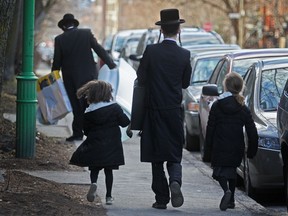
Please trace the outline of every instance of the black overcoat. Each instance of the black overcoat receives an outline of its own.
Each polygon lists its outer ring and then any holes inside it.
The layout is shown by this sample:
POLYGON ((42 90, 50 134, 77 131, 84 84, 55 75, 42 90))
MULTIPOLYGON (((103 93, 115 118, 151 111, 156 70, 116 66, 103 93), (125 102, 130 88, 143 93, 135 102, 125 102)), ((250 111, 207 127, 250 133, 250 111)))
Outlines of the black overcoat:
POLYGON ((147 46, 139 65, 137 72, 138 83, 145 86, 145 105, 146 111, 141 138, 141 162, 158 162, 162 161, 181 162, 184 136, 183 125, 183 116, 181 107, 182 97, 182 88, 187 88, 189 85, 191 73, 190 55, 189 51, 178 46, 176 42, 171 40, 165 40, 161 43, 147 46))
POLYGON ((96 39, 93 35, 90 29, 82 29, 74 28, 66 31, 59 35, 55 37, 55 45, 53 62, 52 66, 52 70, 61 70, 63 78, 64 83, 66 88, 73 85, 76 90, 84 84, 89 81, 97 78, 97 70, 96 63, 93 56, 92 48, 100 58, 111 68, 115 67, 115 64, 112 59, 102 46, 98 43, 96 39))
POLYGON ((84 115, 84 133, 87 137, 81 145, 84 145, 84 151, 82 151, 80 146, 74 153, 71 158, 70 163, 76 165, 81 166, 112 167, 124 165, 124 157, 122 144, 121 137, 121 132, 119 126, 124 127, 129 125, 130 121, 119 105, 115 103, 99 108, 90 112, 86 112, 84 115))
POLYGON ((211 164, 214 167, 221 167, 225 166, 232 167, 238 167, 241 163, 245 150, 245 146, 243 128, 244 127, 247 134, 248 139, 248 143, 247 156, 250 158, 254 157, 257 151, 258 147, 258 135, 256 127, 251 115, 251 113, 247 106, 239 104, 234 96, 229 96, 222 99, 215 101, 212 106, 210 111, 207 126, 205 142, 206 141, 206 145, 212 149, 212 153, 211 164))

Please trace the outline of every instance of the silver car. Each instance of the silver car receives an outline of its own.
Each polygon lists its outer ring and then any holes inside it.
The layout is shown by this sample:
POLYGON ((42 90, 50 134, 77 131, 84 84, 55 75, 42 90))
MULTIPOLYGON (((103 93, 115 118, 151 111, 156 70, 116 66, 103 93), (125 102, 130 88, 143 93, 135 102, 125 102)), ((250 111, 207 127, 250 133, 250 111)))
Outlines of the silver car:
MULTIPOLYGON (((187 89, 183 89, 183 96, 182 105, 184 113, 184 123, 185 141, 184 146, 187 150, 191 151, 195 151, 199 150, 199 136, 200 132, 199 125, 199 101, 201 93, 202 86, 206 84, 212 73, 215 67, 219 61, 225 54, 233 52, 232 48, 232 46, 226 46, 223 44, 220 45, 224 45, 221 47, 222 51, 213 51, 197 53, 192 55, 191 60, 192 73, 191 74, 190 85, 187 89), (224 50, 224 46, 228 49, 224 50)), ((236 44, 233 48, 234 50, 241 49, 236 44)), ((216 45, 214 49, 218 50, 219 46, 216 45)), ((195 51, 191 49, 191 53, 195 51)))
MULTIPOLYGON (((220 95, 223 91, 222 83, 226 74, 232 71, 236 72, 244 76, 251 65, 257 61, 262 59, 266 59, 276 57, 288 57, 288 49, 279 49, 275 48, 273 49, 265 49, 245 50, 241 50, 233 52, 234 53, 227 54, 220 60, 209 79, 207 83, 208 84, 217 86, 218 92, 220 95)), ((214 96, 207 96, 203 93, 203 89, 200 97, 199 106, 200 131, 200 149, 202 160, 206 162, 210 161, 211 154, 208 149, 205 145, 204 138, 206 135, 206 128, 210 109, 212 102, 218 97, 214 96)))
MULTIPOLYGON (((252 159, 248 159, 245 153, 241 164, 237 169, 238 175, 244 180, 245 190, 249 196, 253 196, 260 189, 270 189, 283 188, 284 184, 283 178, 282 163, 280 155, 280 145, 277 128, 276 119, 278 104, 285 85, 285 83, 288 78, 288 57, 284 58, 274 58, 256 61, 248 70, 244 78, 246 86, 243 94, 245 98, 245 104, 249 107, 252 116, 255 122, 259 137, 258 142, 258 150, 256 156, 252 159)), ((247 150, 247 134, 244 133, 245 144, 247 150)), ((212 88, 214 88, 214 92, 218 92, 217 87, 210 87, 210 93, 212 88)), ((203 91, 207 90, 204 86, 203 91)))
MULTIPOLYGON (((214 31, 208 32, 201 28, 195 27, 185 27, 181 28, 181 43, 184 48, 197 45, 199 46, 198 50, 202 48, 202 52, 204 50, 205 45, 213 45, 224 44, 224 42, 220 35, 214 31)), ((133 62, 132 67, 137 71, 140 61, 145 50, 147 45, 152 44, 154 44, 158 42, 159 38, 160 29, 156 29, 152 28, 154 29, 148 29, 143 33, 141 38, 138 44, 135 54, 130 56, 130 58, 133 62)), ((164 39, 162 33, 161 35, 160 42, 164 39)), ((178 38, 176 42, 179 42, 178 38)))
POLYGON ((287 78, 286 84, 283 91, 277 111, 277 125, 281 148, 281 154, 283 165, 283 174, 284 180, 285 192, 287 211, 288 209, 288 80, 287 78))

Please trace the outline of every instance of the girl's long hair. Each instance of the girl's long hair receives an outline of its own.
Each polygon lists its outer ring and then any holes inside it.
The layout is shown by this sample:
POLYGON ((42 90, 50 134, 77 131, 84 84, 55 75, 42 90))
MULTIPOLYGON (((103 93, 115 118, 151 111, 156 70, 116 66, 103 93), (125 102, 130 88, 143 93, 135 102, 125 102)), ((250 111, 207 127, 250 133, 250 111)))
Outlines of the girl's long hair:
POLYGON ((112 91, 113 91, 112 86, 111 84, 104 81, 98 80, 92 80, 85 84, 80 88, 77 91, 77 95, 78 99, 83 98, 83 97, 86 98, 88 104, 102 102, 111 102, 109 101, 113 100, 112 91))
POLYGON ((244 83, 243 78, 239 74, 235 72, 231 72, 226 75, 224 80, 223 82, 224 90, 227 91, 231 92, 232 94, 236 99, 239 104, 243 105, 245 104, 244 99, 244 95, 243 97, 242 92, 244 88, 244 83))

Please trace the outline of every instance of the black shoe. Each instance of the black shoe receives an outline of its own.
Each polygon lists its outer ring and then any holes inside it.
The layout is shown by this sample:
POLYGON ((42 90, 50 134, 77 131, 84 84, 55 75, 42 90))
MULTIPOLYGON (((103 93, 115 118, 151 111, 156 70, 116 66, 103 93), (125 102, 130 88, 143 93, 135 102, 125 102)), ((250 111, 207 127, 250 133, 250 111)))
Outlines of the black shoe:
POLYGON ((220 204, 219 208, 220 206, 220 210, 225 211, 226 211, 228 207, 230 202, 231 196, 232 195, 230 190, 227 190, 221 200, 220 204))
POLYGON ((230 201, 228 205, 229 210, 230 209, 234 209, 235 207, 235 202, 230 201))
POLYGON ((184 202, 184 198, 182 194, 180 184, 177 182, 175 181, 171 183, 170 186, 171 198, 171 202, 173 207, 178 207, 182 206, 184 202))
POLYGON ((166 204, 160 204, 156 202, 154 203, 153 203, 152 207, 158 209, 167 209, 167 208, 166 204))
POLYGON ((73 135, 67 138, 66 139, 67 142, 79 141, 83 140, 83 136, 77 136, 73 135))

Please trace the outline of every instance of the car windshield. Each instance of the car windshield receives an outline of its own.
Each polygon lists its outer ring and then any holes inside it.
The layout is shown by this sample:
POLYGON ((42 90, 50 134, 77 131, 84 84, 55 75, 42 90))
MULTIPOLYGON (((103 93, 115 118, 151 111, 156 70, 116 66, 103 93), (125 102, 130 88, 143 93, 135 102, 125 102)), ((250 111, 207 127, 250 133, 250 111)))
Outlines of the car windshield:
POLYGON ((276 69, 266 70, 262 72, 261 79, 260 94, 259 101, 261 109, 265 111, 276 111, 280 100, 281 95, 285 85, 285 83, 288 77, 288 68, 283 68, 279 69, 276 69))
POLYGON ((214 69, 221 58, 222 57, 215 57, 211 58, 207 58, 199 59, 196 64, 193 73, 192 71, 192 76, 190 81, 190 85, 199 84, 199 85, 207 82, 211 75, 214 69))
POLYGON ((238 60, 235 60, 233 63, 232 71, 235 72, 239 73, 242 77, 245 75, 248 69, 253 63, 257 61, 257 59, 242 59, 238 60))

